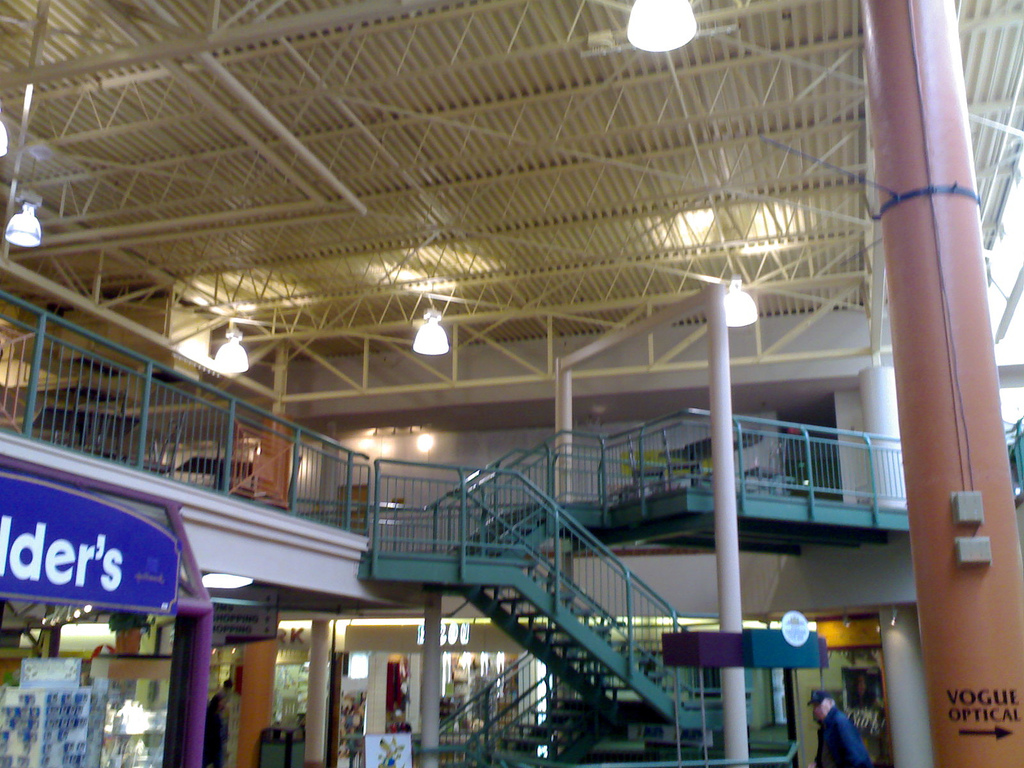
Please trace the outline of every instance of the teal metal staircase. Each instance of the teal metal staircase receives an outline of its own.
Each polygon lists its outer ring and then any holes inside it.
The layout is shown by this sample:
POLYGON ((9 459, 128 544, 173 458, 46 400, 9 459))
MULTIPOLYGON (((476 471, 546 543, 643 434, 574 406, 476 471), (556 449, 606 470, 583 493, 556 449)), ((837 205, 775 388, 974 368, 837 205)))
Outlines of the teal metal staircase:
POLYGON ((521 474, 505 470, 474 470, 379 461, 376 474, 378 499, 393 499, 374 507, 371 522, 373 544, 363 564, 362 576, 368 578, 425 583, 436 589, 461 594, 541 662, 552 682, 519 699, 496 718, 501 728, 489 731, 486 753, 502 752, 565 762, 579 761, 606 734, 623 732, 630 719, 673 722, 678 694, 674 677, 662 664, 661 635, 679 625, 674 609, 632 574, 614 554, 521 474), (415 472, 426 473, 426 477, 409 477, 415 472))
MULTIPOLYGON (((378 460, 370 523, 371 545, 360 574, 367 578, 413 582, 463 597, 543 665, 543 677, 514 688, 519 692, 488 713, 477 729, 448 732, 464 758, 477 765, 549 762, 576 764, 600 759, 600 738, 625 735, 628 722, 677 723, 681 729, 716 728, 717 710, 708 715, 662 663, 661 635, 680 623, 671 606, 637 579, 608 548, 611 544, 644 540, 685 546, 713 547, 713 508, 709 413, 687 410, 615 435, 564 432, 529 450, 518 450, 483 470, 378 460)), ((899 443, 880 436, 737 416, 733 424, 741 545, 748 549, 793 552, 808 541, 844 545, 884 540, 890 531, 907 530, 899 443)))

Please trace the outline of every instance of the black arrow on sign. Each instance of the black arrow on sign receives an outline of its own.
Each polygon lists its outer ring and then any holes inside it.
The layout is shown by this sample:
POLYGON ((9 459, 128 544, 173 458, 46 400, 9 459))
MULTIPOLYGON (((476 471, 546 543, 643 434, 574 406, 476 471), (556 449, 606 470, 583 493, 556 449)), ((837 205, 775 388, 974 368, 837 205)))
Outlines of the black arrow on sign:
POLYGON ((994 736, 997 740, 1009 735, 1013 735, 1011 731, 996 726, 993 730, 979 730, 961 729, 958 734, 963 735, 994 736))

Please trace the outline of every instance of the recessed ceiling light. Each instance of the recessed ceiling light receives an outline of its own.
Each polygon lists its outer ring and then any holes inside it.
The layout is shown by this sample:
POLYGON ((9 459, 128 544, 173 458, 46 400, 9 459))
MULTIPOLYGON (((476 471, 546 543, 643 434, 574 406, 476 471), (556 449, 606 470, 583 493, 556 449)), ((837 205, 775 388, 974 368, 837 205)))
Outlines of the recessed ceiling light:
POLYGON ((203 586, 209 589, 235 589, 247 586, 253 583, 253 579, 248 577, 222 573, 207 573, 202 578, 203 586))

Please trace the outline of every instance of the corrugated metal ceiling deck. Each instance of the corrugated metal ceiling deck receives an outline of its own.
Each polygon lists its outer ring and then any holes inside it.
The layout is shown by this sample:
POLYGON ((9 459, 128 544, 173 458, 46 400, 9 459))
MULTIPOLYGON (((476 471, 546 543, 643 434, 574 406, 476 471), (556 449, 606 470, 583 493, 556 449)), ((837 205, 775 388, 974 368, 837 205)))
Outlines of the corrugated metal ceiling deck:
MULTIPOLYGON (((654 55, 636 51, 624 41, 629 3, 615 0, 305 0, 175 0, 10 0, 0 20, 0 99, 13 147, 25 127, 25 153, 11 152, 0 165, 3 183, 42 194, 46 241, 38 250, 11 250, 10 258, 42 278, 23 292, 52 301, 47 281, 130 316, 134 305, 161 300, 200 320, 244 313, 249 341, 285 346, 289 357, 327 356, 411 342, 411 324, 430 305, 440 307, 466 344, 515 342, 601 333, 735 273, 758 290, 761 315, 804 314, 835 306, 867 313, 872 305, 873 191, 857 178, 870 172, 859 3, 855 0, 706 0, 697 6, 700 36, 678 52, 654 55), (27 83, 35 87, 30 115, 21 114, 27 83)), ((985 232, 991 245, 1020 150, 1023 6, 1020 1, 964 0, 958 8, 985 232)))

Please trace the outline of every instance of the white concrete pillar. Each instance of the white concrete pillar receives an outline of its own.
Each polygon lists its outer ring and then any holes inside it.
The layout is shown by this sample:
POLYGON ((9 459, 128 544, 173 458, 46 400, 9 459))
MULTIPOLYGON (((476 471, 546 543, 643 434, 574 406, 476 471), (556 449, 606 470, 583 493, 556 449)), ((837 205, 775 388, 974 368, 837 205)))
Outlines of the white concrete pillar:
POLYGON ((916 607, 911 604, 895 608, 895 624, 892 614, 880 613, 881 638, 884 658, 885 690, 890 732, 892 739, 894 764, 902 768, 934 768, 932 745, 928 712, 929 710, 916 607))
MULTIPOLYGON (((864 431, 877 435, 900 437, 896 389, 895 370, 890 366, 874 366, 859 371, 859 389, 864 421, 864 431)), ((897 449, 898 443, 874 440, 872 444, 874 448, 873 483, 879 498, 879 506, 889 508, 905 508, 902 455, 897 449)))
POLYGON ((572 402, 572 368, 564 368, 559 357, 555 362, 556 390, 555 415, 555 427, 557 432, 567 432, 571 430, 573 421, 572 402))
MULTIPOLYGON (((725 287, 717 284, 705 288, 709 346, 710 423, 712 448, 715 546, 718 581, 718 600, 721 631, 742 632, 742 615, 734 448, 733 444, 730 357, 724 305, 725 287)), ((723 668, 721 672, 725 757, 740 766, 749 756, 747 729, 745 676, 743 668, 723 668)))
POLYGON ((877 434, 898 437, 900 433, 899 428, 896 392, 895 370, 890 366, 873 366, 859 371, 859 388, 864 417, 865 431, 877 434))
POLYGON ((419 768, 437 768, 438 757, 436 752, 427 752, 439 748, 439 740, 442 660, 440 639, 441 619, 441 595, 434 593, 429 593, 424 608, 424 642, 422 650, 422 663, 420 712, 421 718, 421 747, 424 752, 420 755, 419 768))
POLYGON ((555 404, 556 451, 561 455, 557 465, 562 470, 555 473, 555 490, 556 498, 561 501, 569 501, 571 493, 572 441, 571 431, 573 423, 572 400, 572 370, 563 366, 561 358, 556 358, 555 363, 556 393, 555 404))
POLYGON ((322 768, 325 764, 327 721, 327 706, 329 682, 329 669, 331 630, 331 621, 316 619, 311 622, 310 646, 307 691, 307 702, 305 728, 306 749, 305 768, 322 768))

